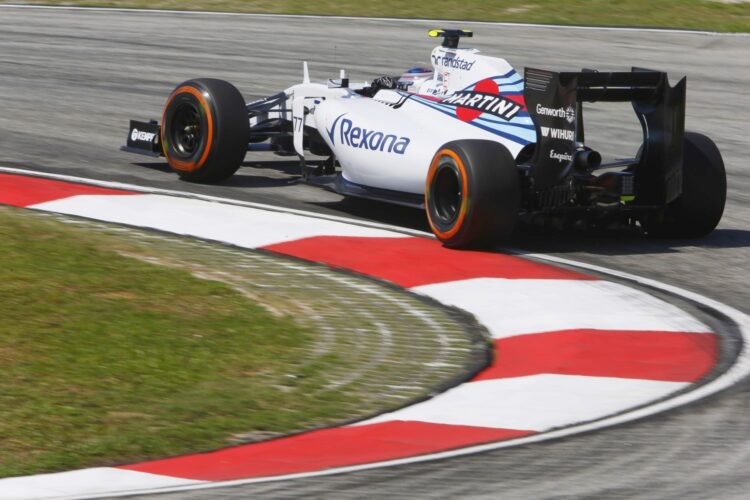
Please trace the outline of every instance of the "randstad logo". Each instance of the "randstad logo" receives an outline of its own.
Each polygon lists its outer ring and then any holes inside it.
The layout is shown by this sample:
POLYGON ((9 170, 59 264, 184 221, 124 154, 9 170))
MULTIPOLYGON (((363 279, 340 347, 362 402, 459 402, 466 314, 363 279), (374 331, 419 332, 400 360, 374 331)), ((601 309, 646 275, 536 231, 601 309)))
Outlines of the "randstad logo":
POLYGON ((451 69, 455 69, 467 71, 471 70, 472 67, 476 61, 472 61, 466 60, 453 54, 441 55, 432 54, 432 59, 433 65, 451 69))
POLYGON ((331 129, 326 129, 332 144, 337 144, 344 145, 355 148, 360 148, 368 150, 399 154, 404 154, 411 140, 406 137, 398 137, 393 134, 387 134, 383 132, 363 128, 355 126, 351 120, 347 118, 343 118, 346 113, 338 116, 333 123, 331 129))

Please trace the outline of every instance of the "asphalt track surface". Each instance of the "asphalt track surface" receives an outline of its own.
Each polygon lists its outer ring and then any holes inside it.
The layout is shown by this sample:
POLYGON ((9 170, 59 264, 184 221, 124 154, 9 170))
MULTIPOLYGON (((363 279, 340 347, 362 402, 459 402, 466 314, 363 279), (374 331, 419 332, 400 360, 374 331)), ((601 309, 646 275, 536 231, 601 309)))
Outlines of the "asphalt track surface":
MULTIPOLYGON (((423 35, 435 23, 269 17, 129 13, 0 8, 0 161, 2 165, 223 196, 425 229, 424 217, 419 212, 341 197, 297 182, 291 164, 282 175, 268 165, 269 156, 247 155, 248 167, 222 186, 203 186, 179 182, 163 162, 150 162, 117 151, 125 139, 128 118, 158 118, 168 92, 183 79, 206 76, 232 80, 248 99, 274 93, 301 79, 302 60, 309 61, 312 79, 337 75, 341 66, 356 80, 397 73, 412 65, 427 65, 433 41, 423 35)), ((506 498, 629 497, 744 498, 750 490, 750 383, 746 382, 698 404, 643 421, 567 439, 453 459, 332 476, 164 495, 158 498, 243 498, 248 496, 341 498, 368 497, 445 497, 506 498)), ((626 271, 692 290, 750 313, 750 200, 749 131, 750 36, 477 25, 473 46, 504 57, 517 67, 622 69, 633 65, 669 71, 674 83, 680 74, 688 77, 687 128, 706 133, 717 141, 727 165, 729 190, 725 217, 717 230, 705 240, 655 241, 620 232, 595 233, 527 231, 519 235, 513 246, 534 253, 545 253, 626 271)), ((639 138, 638 124, 627 106, 608 106, 586 114, 589 139, 606 154, 617 156, 634 152, 639 138)))

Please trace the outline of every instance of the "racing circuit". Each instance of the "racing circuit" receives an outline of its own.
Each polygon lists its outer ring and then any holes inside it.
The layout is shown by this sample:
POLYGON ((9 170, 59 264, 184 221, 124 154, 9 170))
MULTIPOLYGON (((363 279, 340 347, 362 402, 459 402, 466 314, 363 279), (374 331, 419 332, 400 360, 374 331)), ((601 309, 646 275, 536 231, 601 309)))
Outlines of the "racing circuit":
MULTIPOLYGON (((338 61, 355 79, 396 72, 424 59, 432 43, 418 37, 431 23, 211 16, 2 9, 0 19, 7 60, 1 70, 10 84, 1 86, 7 111, 0 119, 4 135, 0 161, 7 166, 200 193, 385 222, 401 221, 418 229, 424 222, 411 211, 353 202, 340 203, 338 196, 297 184, 266 169, 242 171, 224 186, 200 186, 177 182, 159 163, 138 168, 117 151, 128 116, 156 114, 174 83, 192 76, 210 75, 234 81, 248 98, 273 92, 300 78, 300 60, 309 60, 314 78, 336 73, 330 54, 333 44, 338 61), (182 30, 201 23, 239 40, 275 33, 274 42, 256 50, 251 43, 226 45, 203 31, 198 44, 190 44, 182 30), (358 41, 356 48, 344 42, 354 36, 358 41), (370 28, 364 35, 358 25, 370 28)), ((697 405, 629 425, 572 438, 432 462, 286 482, 242 486, 193 494, 197 497, 309 495, 353 497, 362 494, 444 496, 504 496, 509 497, 649 495, 740 496, 748 486, 744 472, 747 461, 747 383, 697 405)), ((706 240, 695 242, 652 242, 630 235, 523 235, 516 245, 528 252, 550 254, 646 276, 689 289, 747 311, 748 202, 743 157, 747 146, 743 118, 750 109, 742 91, 749 78, 740 63, 750 44, 748 37, 674 33, 586 30, 479 25, 474 45, 505 57, 519 68, 526 64, 557 68, 588 66, 611 68, 633 64, 688 74, 688 127, 714 136, 723 152, 729 176, 728 204, 721 227, 706 240)), ((614 131, 629 119, 624 116, 601 126, 614 131)), ((614 139, 614 146, 624 148, 628 141, 614 139)))

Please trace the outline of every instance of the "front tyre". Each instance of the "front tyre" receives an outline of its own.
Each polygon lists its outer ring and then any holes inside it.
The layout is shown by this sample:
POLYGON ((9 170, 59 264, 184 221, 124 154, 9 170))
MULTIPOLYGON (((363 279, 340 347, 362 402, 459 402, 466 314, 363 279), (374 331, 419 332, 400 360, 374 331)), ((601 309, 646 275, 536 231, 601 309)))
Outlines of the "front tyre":
POLYGON ((445 246, 456 248, 471 248, 489 246, 510 235, 514 229, 520 208, 520 188, 518 171, 513 158, 506 148, 497 142, 482 140, 460 140, 447 143, 435 154, 428 172, 425 189, 425 204, 428 220, 432 231, 445 246))
POLYGON ((194 182, 215 182, 223 180, 234 174, 239 167, 245 156, 250 133, 249 122, 244 99, 238 90, 231 84, 225 81, 216 79, 194 79, 180 84, 170 95, 165 106, 162 121, 161 137, 164 153, 171 168, 184 180, 194 182))
POLYGON ((722 217, 726 198, 726 175, 723 160, 715 143, 707 136, 693 132, 686 132, 684 138, 683 155, 682 194, 658 213, 651 215, 644 220, 643 224, 649 236, 660 237, 689 238, 702 237, 714 230, 722 217))

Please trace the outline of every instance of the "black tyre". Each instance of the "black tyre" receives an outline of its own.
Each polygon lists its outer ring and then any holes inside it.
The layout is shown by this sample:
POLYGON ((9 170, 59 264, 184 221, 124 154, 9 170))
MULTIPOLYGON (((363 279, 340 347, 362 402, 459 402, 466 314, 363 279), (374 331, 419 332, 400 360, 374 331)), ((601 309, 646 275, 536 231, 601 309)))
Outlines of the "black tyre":
POLYGON ((462 140, 447 143, 435 154, 428 172, 425 191, 425 204, 428 218, 432 231, 445 246, 456 248, 471 248, 488 246, 510 235, 515 227, 520 205, 520 188, 518 171, 513 158, 506 148, 499 143, 483 140, 462 140))
POLYGON ((705 135, 686 131, 684 140, 682 180, 683 184, 682 195, 658 213, 651 215, 642 222, 649 236, 660 237, 689 238, 706 236, 717 226, 722 216, 726 198, 726 176, 724 164, 720 153, 714 142, 705 135))
POLYGON ((169 96, 163 114, 161 136, 164 153, 171 168, 184 180, 195 182, 215 182, 223 180, 234 174, 242 162, 247 151, 249 136, 249 122, 244 99, 238 90, 230 83, 216 79, 194 79, 180 84, 169 96))

